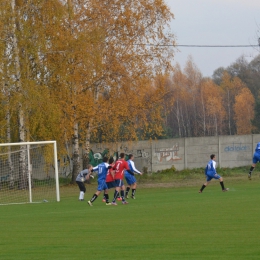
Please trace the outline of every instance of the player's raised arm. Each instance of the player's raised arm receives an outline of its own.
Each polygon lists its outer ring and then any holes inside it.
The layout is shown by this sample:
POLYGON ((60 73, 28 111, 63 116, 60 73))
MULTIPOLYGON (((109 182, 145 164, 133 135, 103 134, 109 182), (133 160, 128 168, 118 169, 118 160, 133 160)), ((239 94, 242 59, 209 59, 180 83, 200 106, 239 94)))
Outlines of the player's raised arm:
POLYGON ((92 165, 89 165, 88 169, 88 173, 86 177, 86 180, 89 180, 90 176, 93 180, 94 178, 94 177, 91 173, 93 172, 93 168, 92 165))
POLYGON ((141 175, 143 174, 138 170, 135 168, 135 164, 131 159, 129 162, 131 165, 131 169, 132 167, 133 172, 135 172, 141 175))
POLYGON ((92 168, 91 172, 98 171, 98 166, 92 168))

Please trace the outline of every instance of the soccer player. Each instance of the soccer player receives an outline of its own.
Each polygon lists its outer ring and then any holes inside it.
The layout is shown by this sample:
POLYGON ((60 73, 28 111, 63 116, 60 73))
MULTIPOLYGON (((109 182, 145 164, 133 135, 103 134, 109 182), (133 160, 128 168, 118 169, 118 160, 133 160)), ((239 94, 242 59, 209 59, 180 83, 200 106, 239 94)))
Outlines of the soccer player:
MULTIPOLYGON (((108 187, 108 189, 115 188, 116 186, 116 184, 114 178, 115 172, 112 168, 108 170, 106 177, 106 183, 108 187)), ((114 160, 112 156, 109 160, 109 164, 110 166, 114 166, 114 160)), ((106 202, 105 192, 104 191, 104 196, 102 201, 105 202, 106 202)))
POLYGON ((260 161, 260 142, 258 142, 256 146, 252 161, 254 163, 251 166, 251 167, 248 174, 248 179, 251 180, 251 176, 254 169, 258 161, 259 163, 260 161))
POLYGON ((113 170, 115 170, 115 177, 116 189, 114 194, 114 198, 111 204, 113 205, 117 205, 116 200, 119 194, 119 192, 121 193, 122 203, 123 204, 128 204, 127 200, 126 202, 125 199, 124 195, 125 193, 125 186, 123 182, 124 174, 124 170, 130 171, 128 172, 133 175, 135 174, 130 170, 128 163, 124 160, 125 154, 123 153, 120 154, 120 159, 116 161, 115 166, 114 164, 113 170))
POLYGON ((82 170, 78 175, 76 178, 76 183, 77 183, 80 190, 79 200, 82 201, 84 200, 84 196, 86 191, 86 186, 85 188, 84 182, 90 178, 88 177, 90 177, 94 178, 93 177, 91 174, 91 172, 93 168, 91 164, 90 163, 87 167, 87 169, 82 170))
POLYGON ((96 193, 92 196, 91 200, 88 201, 89 206, 93 206, 93 204, 92 204, 103 190, 105 191, 106 205, 111 205, 111 203, 109 203, 108 188, 106 182, 106 176, 109 169, 113 167, 108 165, 108 157, 104 157, 103 159, 103 163, 102 163, 97 166, 93 168, 93 171, 98 171, 98 185, 96 193))
MULTIPOLYGON (((126 192, 125 197, 128 198, 128 194, 131 188, 132 188, 132 193, 131 198, 134 199, 135 199, 135 194, 137 185, 135 176, 131 175, 128 171, 125 171, 125 178, 128 185, 126 189, 126 192)), ((142 173, 135 168, 135 165, 133 161, 134 157, 134 155, 132 154, 129 155, 129 160, 127 162, 131 171, 138 174, 142 175, 142 173)))
POLYGON ((229 189, 224 187, 224 185, 223 178, 219 175, 217 174, 216 169, 216 160, 215 162, 216 157, 214 154, 210 155, 210 160, 207 164, 206 169, 205 167, 206 182, 204 183, 199 191, 200 194, 204 189, 210 182, 212 178, 217 179, 219 179, 222 190, 224 192, 228 191, 229 189))

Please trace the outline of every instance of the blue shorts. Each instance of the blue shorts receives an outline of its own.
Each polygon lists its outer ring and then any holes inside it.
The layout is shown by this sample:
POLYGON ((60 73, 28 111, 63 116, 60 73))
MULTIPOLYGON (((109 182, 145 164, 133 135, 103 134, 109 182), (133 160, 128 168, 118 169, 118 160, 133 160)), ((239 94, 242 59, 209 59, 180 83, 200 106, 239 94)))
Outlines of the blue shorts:
POLYGON ((128 174, 124 176, 126 177, 125 178, 128 185, 132 185, 132 184, 136 183, 136 179, 135 176, 128 174))
POLYGON ((253 158, 252 162, 253 160, 253 164, 257 164, 255 163, 260 162, 260 155, 258 153, 254 153, 253 158))
POLYGON ((123 180, 119 179, 115 179, 116 187, 122 187, 124 185, 123 180))
POLYGON ((222 177, 216 173, 217 174, 206 174, 206 179, 207 181, 211 181, 212 178, 216 179, 220 179, 222 177))
POLYGON ((110 181, 112 182, 106 182, 108 189, 110 189, 116 187, 116 185, 115 181, 110 181))
POLYGON ((103 180, 98 180, 98 185, 97 189, 98 191, 107 190, 108 188, 107 183, 106 185, 105 179, 103 180))

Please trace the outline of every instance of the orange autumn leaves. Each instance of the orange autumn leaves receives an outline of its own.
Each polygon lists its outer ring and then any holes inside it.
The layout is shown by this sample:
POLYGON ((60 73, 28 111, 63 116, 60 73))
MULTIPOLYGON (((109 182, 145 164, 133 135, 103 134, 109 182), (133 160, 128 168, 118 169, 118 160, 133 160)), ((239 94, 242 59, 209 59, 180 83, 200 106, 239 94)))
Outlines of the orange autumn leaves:
MULTIPOLYGON (((56 139, 61 143, 70 142, 73 136, 77 136, 79 144, 84 144, 87 134, 91 133, 91 140, 100 142, 139 139, 156 138, 164 136, 165 129, 169 128, 171 132, 170 137, 197 136, 224 134, 240 134, 251 133, 252 128, 251 120, 254 116, 254 97, 244 84, 237 78, 231 78, 227 73, 223 76, 221 85, 217 85, 210 79, 203 78, 192 62, 188 63, 183 73, 177 65, 173 70, 174 50, 171 46, 176 42, 173 34, 167 32, 167 27, 173 15, 163 0, 144 0, 132 1, 104 0, 30 1, 30 5, 26 5, 24 1, 11 1, 15 5, 14 12, 11 11, 10 1, 3 0, 1 4, 0 31, 2 41, 0 43, 1 66, 0 70, 2 90, 0 97, 1 101, 1 125, 6 126, 4 114, 9 112, 11 116, 12 141, 19 140, 17 122, 18 110, 17 103, 21 103, 23 109, 24 123, 23 129, 27 140, 39 140, 56 139), (16 22, 17 55, 19 59, 20 71, 15 72, 14 46, 10 34, 13 17, 16 22), (21 86, 19 94, 13 86, 17 83, 14 75, 20 75, 19 82, 21 86), (79 132, 75 135, 75 125, 79 132)), ((2 128, 2 141, 6 141, 4 135, 6 129, 2 128)))
POLYGON ((221 84, 217 85, 209 78, 203 78, 194 65, 188 63, 188 70, 186 67, 183 73, 177 65, 172 77, 169 78, 175 101, 169 116, 172 120, 167 124, 172 128, 175 135, 182 136, 207 136, 216 135, 239 134, 251 134, 254 128, 251 121, 254 117, 254 109, 255 99, 250 90, 239 78, 230 76, 227 72, 223 73, 221 80, 221 84))
POLYGON ((254 105, 255 101, 253 96, 249 89, 247 88, 242 88, 238 95, 235 98, 234 110, 235 112, 235 117, 237 128, 237 134, 250 134, 253 129, 252 124, 252 122, 251 122, 254 117, 254 105))

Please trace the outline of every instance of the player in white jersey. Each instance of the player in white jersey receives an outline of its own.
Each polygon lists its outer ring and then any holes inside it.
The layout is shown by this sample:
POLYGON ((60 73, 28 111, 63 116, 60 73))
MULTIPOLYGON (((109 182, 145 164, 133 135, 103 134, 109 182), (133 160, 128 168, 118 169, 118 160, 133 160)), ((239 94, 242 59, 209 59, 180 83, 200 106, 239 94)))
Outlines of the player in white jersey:
MULTIPOLYGON (((132 188, 132 192, 131 197, 133 199, 135 199, 135 195, 137 184, 135 176, 131 175, 128 171, 125 171, 125 178, 128 185, 126 189, 126 198, 128 198, 128 194, 131 188, 132 188)), ((134 157, 134 155, 132 154, 129 155, 129 160, 127 162, 131 171, 138 174, 142 175, 142 173, 138 170, 136 169, 135 164, 133 161, 134 157)))
POLYGON ((249 180, 251 180, 251 176, 254 169, 258 161, 259 163, 260 161, 260 142, 258 142, 256 146, 252 161, 254 163, 251 166, 250 170, 249 171, 248 176, 249 180))

